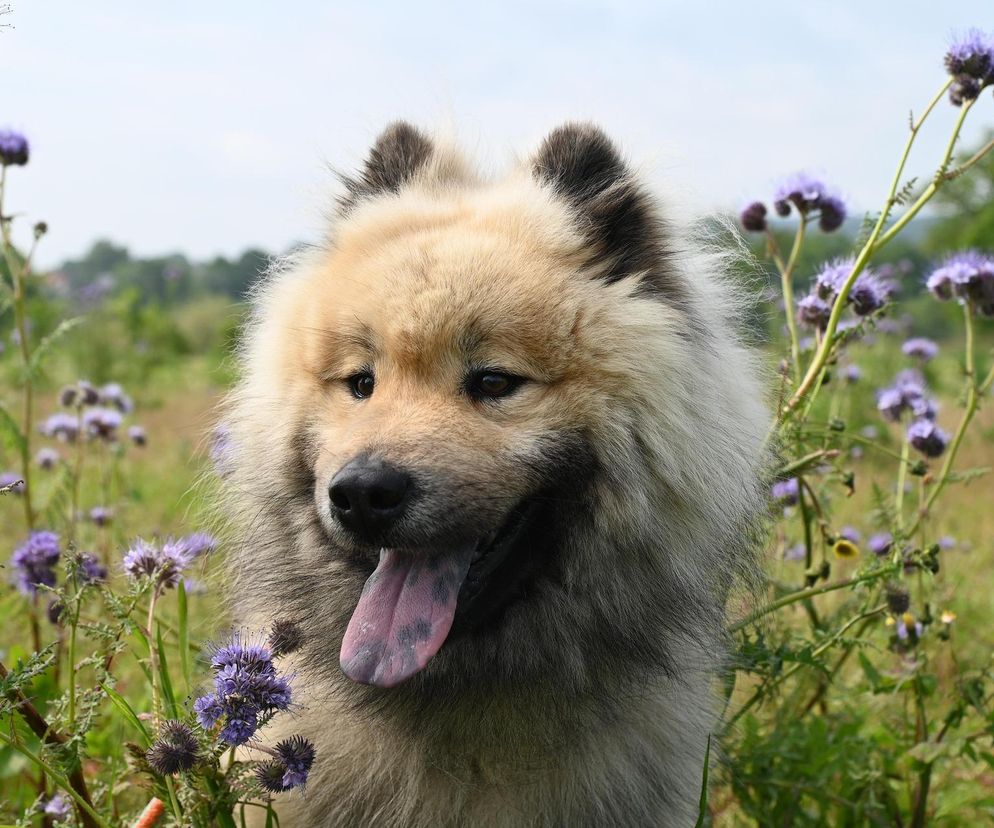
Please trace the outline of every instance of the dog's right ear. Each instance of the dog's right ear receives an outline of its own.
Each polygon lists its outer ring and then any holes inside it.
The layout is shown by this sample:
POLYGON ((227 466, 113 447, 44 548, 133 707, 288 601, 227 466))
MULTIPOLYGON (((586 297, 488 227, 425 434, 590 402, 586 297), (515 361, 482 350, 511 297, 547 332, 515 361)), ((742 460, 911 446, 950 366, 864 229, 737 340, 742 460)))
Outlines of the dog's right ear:
POLYGON ((427 166, 435 153, 435 146, 431 139, 421 131, 405 121, 396 121, 388 126, 375 141, 361 170, 354 175, 342 175, 341 179, 346 191, 338 201, 342 212, 347 213, 362 201, 383 194, 400 192, 401 187, 427 166))

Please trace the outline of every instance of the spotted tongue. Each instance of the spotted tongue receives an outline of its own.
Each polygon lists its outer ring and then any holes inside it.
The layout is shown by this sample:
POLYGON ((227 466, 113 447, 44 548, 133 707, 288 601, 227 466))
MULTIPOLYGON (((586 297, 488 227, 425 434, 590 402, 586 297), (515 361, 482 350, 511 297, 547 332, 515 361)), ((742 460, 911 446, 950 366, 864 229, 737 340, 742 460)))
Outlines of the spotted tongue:
POLYGON ((344 636, 340 656, 342 671, 353 681, 383 687, 395 686, 422 669, 442 646, 452 625, 458 592, 467 574, 475 549, 474 544, 446 554, 428 557, 406 554, 393 549, 381 549, 379 564, 365 584, 344 636))

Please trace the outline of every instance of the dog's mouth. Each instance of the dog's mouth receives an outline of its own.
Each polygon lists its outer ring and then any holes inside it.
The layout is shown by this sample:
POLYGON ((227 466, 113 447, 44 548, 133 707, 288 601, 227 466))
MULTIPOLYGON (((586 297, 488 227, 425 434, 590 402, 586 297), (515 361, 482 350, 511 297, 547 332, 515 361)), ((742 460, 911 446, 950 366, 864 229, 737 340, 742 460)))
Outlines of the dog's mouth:
POLYGON ((383 687, 396 686, 424 668, 451 636, 481 624, 511 598, 527 542, 539 519, 539 499, 522 500, 498 529, 476 540, 441 553, 414 552, 390 548, 380 549, 379 565, 367 579, 344 636, 340 656, 342 671, 353 681, 383 687))

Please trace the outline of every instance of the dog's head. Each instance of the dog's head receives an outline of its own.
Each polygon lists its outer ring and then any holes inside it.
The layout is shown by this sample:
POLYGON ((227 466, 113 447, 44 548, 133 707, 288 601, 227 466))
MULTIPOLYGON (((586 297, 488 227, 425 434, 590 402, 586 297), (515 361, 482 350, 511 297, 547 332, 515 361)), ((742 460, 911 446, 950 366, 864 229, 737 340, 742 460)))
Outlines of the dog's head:
MULTIPOLYGON (((647 624, 642 615, 654 599, 667 601, 660 568, 694 572, 751 509, 761 412, 747 364, 706 305, 707 287, 693 284, 669 251, 670 238, 653 202, 602 132, 588 125, 568 125, 553 132, 521 171, 500 183, 480 182, 451 152, 403 122, 381 135, 360 174, 348 180, 331 242, 262 287, 246 351, 246 377, 235 397, 234 415, 241 494, 267 469, 293 480, 308 496, 307 555, 353 575, 348 623, 336 631, 344 673, 356 681, 390 687, 421 671, 447 644, 479 653, 484 636, 506 656, 515 636, 535 636, 544 618, 546 638, 569 638, 591 631, 604 637, 613 624, 647 624)), ((542 649, 536 641, 517 641, 518 646, 542 649)))

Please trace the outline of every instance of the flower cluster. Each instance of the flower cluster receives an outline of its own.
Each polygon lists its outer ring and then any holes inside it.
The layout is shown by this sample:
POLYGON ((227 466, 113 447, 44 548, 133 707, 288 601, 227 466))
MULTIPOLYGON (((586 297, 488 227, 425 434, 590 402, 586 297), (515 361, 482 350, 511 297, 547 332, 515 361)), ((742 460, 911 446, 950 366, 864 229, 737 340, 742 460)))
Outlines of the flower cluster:
MULTIPOLYGON (((843 285, 851 273, 854 263, 852 259, 840 259, 824 265, 815 277, 811 293, 797 301, 798 320, 811 327, 824 331, 827 326, 833 305, 843 285)), ((851 287, 847 297, 847 302, 857 316, 867 316, 881 309, 889 299, 894 286, 867 268, 861 272, 851 287)))
POLYGON ((953 78, 949 93, 951 102, 958 106, 967 101, 976 99, 984 87, 994 83, 994 37, 977 29, 971 29, 951 44, 944 60, 946 69, 953 78))
POLYGON ((138 579, 145 577, 153 578, 158 586, 165 588, 175 587, 179 581, 181 573, 198 557, 214 550, 216 542, 213 537, 204 533, 195 533, 183 538, 177 539, 169 538, 160 543, 154 543, 140 538, 136 539, 124 556, 124 568, 131 577, 138 579))
POLYGON ((917 337, 906 340, 902 346, 902 351, 904 355, 917 359, 923 363, 930 361, 936 357, 939 349, 937 344, 932 340, 921 337, 917 337))
POLYGON ((315 757, 314 747, 309 741, 297 735, 289 739, 278 742, 274 748, 275 758, 259 765, 256 770, 256 778, 262 788, 270 792, 277 793, 304 785, 315 757))
POLYGON ((26 165, 29 159, 29 144, 24 134, 9 130, 0 130, 0 166, 21 166, 26 165))
MULTIPOLYGON (((819 179, 807 173, 799 172, 788 177, 777 187, 773 199, 773 210, 781 217, 789 216, 793 208, 804 218, 817 214, 820 228, 825 232, 836 231, 843 223, 847 214, 845 202, 819 179)), ((761 201, 751 203, 740 212, 740 220, 744 229, 750 232, 764 232, 767 228, 767 208, 761 201)))
POLYGON ((936 404, 927 394, 927 388, 924 378, 920 372, 914 369, 907 369, 898 373, 892 386, 882 389, 877 394, 877 408, 885 418, 897 423, 905 412, 910 412, 914 417, 933 420, 937 414, 936 404))
POLYGON ((31 532, 28 538, 14 552, 11 562, 17 573, 17 584, 20 591, 26 595, 36 595, 40 586, 55 587, 56 577, 54 568, 60 557, 59 536, 51 531, 37 530, 31 532))
POLYGON ((215 674, 214 692, 195 700, 194 709, 201 726, 209 730, 223 720, 220 739, 231 745, 241 745, 248 741, 261 725, 260 719, 280 710, 288 710, 291 699, 289 680, 277 673, 270 647, 244 641, 237 633, 228 644, 217 648, 210 662, 215 674))
POLYGON ((932 458, 940 456, 945 450, 949 442, 949 436, 932 420, 924 418, 913 421, 908 427, 907 436, 910 443, 913 447, 927 457, 932 458))
POLYGON ((967 250, 954 254, 948 258, 927 277, 926 287, 940 300, 955 298, 963 303, 970 303, 986 316, 994 316, 994 257, 972 250, 967 250))

